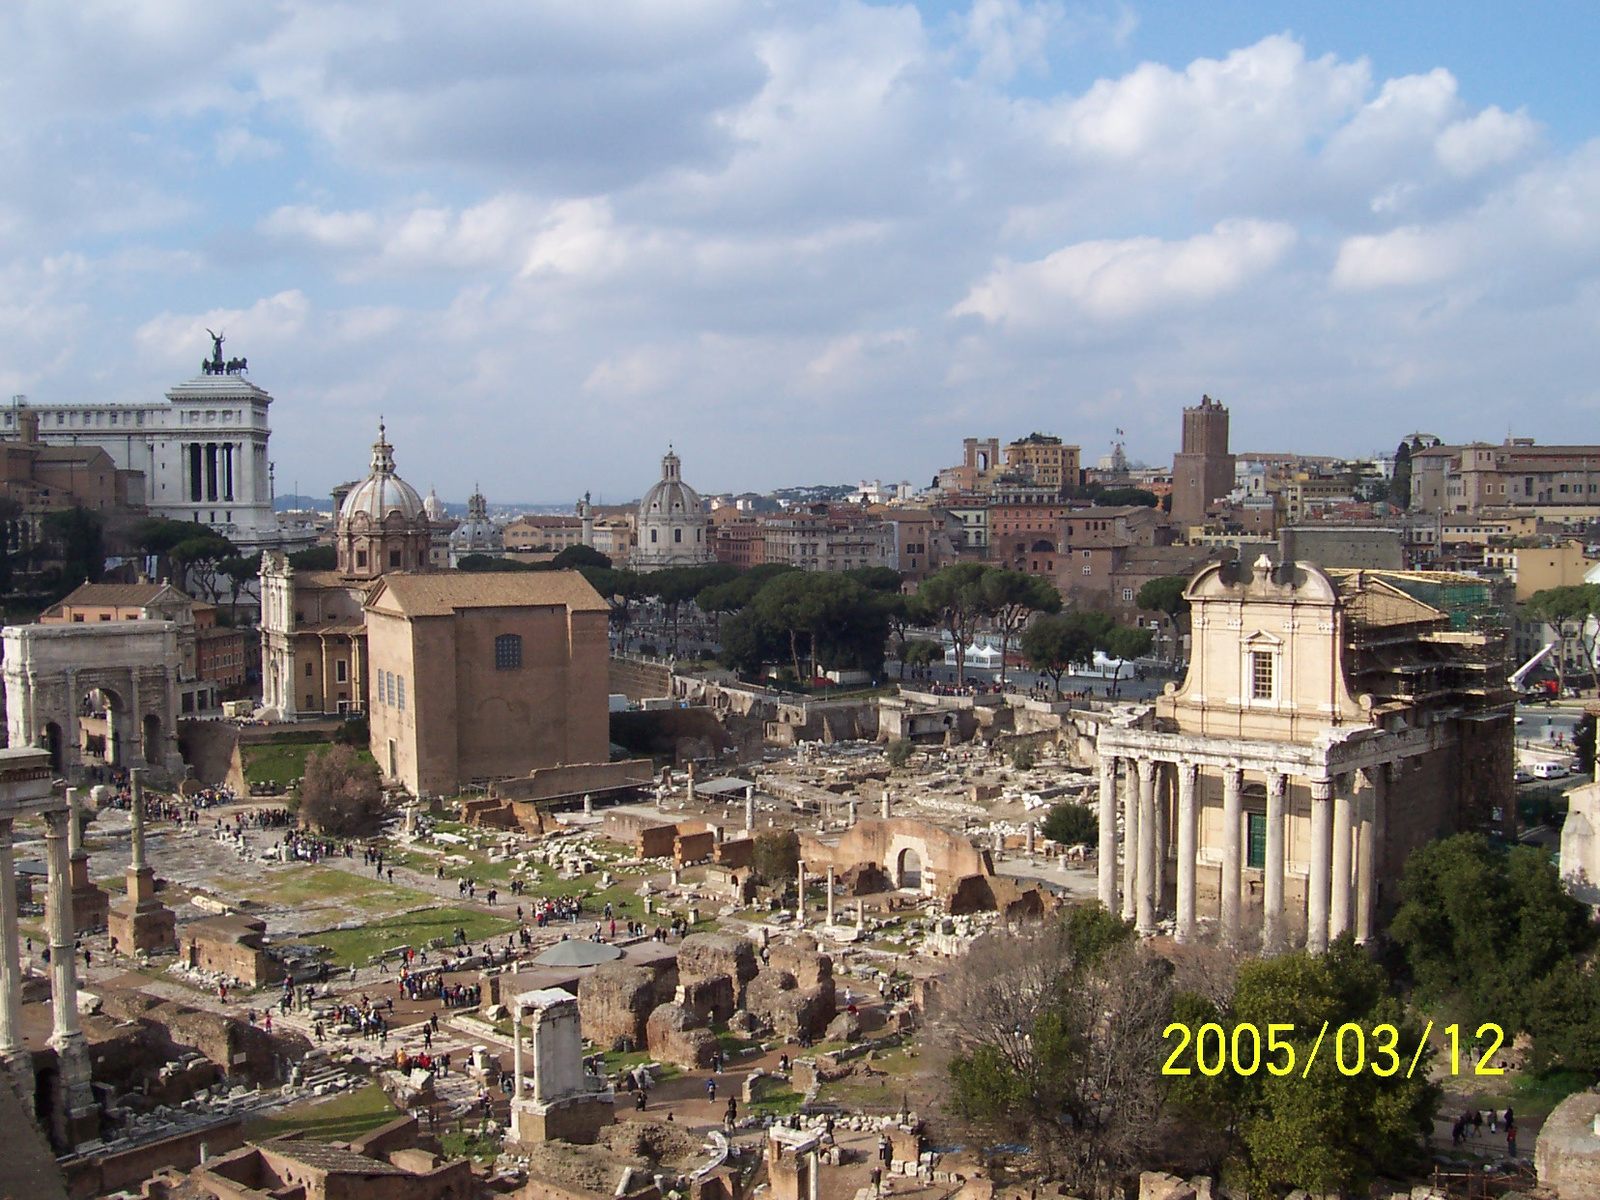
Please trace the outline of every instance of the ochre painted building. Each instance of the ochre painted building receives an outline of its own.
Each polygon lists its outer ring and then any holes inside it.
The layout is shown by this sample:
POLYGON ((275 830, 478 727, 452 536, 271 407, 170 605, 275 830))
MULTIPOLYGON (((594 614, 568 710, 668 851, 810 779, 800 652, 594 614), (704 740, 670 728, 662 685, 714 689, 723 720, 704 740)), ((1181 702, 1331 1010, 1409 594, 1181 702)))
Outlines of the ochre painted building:
POLYGON ((370 711, 371 749, 386 777, 417 794, 455 794, 465 784, 528 774, 532 769, 561 764, 606 762, 609 756, 608 679, 608 606, 577 572, 541 572, 527 574, 385 575, 368 595, 364 607, 371 696, 370 711))

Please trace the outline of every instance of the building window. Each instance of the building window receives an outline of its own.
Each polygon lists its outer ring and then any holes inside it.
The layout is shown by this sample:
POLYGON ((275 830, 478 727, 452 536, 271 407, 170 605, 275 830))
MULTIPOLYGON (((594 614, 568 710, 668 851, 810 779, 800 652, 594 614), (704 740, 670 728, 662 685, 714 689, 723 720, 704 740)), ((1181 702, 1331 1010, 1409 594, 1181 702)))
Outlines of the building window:
POLYGON ((336 682, 341 683, 347 682, 347 662, 344 660, 337 660, 335 665, 336 667, 336 682))
POLYGON ((1259 700, 1272 700, 1275 695, 1275 656, 1269 652, 1256 651, 1251 653, 1252 669, 1252 698, 1259 700))
POLYGON ((367 565, 367 554, 365 550, 358 550, 356 553, 356 564, 358 568, 365 568, 367 565))
POLYGON ((673 531, 674 539, 674 543, 682 543, 682 528, 675 528, 673 531))
POLYGON ((305 675, 309 678, 313 677, 314 671, 314 664, 308 661, 305 665, 305 675))
POLYGON ((402 552, 399 550, 389 550, 389 566, 392 568, 399 568, 402 564, 402 552))
POLYGON ((1134 599, 1134 591, 1130 588, 1124 588, 1122 591, 1122 598, 1124 602, 1132 602, 1134 599))
POLYGON ((1086 564, 1082 569, 1083 575, 1087 576, 1092 574, 1092 567, 1086 564))
POLYGON ((658 531, 653 528, 650 531, 650 542, 653 544, 657 543, 658 539, 658 531))
POLYGON ((520 669, 522 665, 522 639, 520 635, 512 634, 496 635, 494 650, 496 668, 504 670, 511 669, 520 669))
POLYGON ((395 681, 396 689, 396 707, 398 711, 404 711, 406 706, 405 701, 405 685, 403 677, 396 677, 395 681))

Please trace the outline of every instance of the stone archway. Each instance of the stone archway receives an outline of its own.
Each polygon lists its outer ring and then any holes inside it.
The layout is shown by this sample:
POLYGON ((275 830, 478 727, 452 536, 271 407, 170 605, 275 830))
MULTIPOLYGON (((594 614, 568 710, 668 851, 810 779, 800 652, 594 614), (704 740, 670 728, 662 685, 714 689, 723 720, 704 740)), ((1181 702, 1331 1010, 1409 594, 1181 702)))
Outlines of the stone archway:
POLYGON ((51 750, 53 768, 73 782, 82 781, 91 767, 144 767, 173 776, 181 773, 182 761, 176 742, 176 688, 181 666, 176 626, 164 620, 110 623, 12 626, 3 630, 7 730, 12 747, 41 746, 51 750))
POLYGON ((911 846, 905 846, 895 857, 893 876, 897 889, 920 891, 922 886, 923 863, 922 858, 917 849, 911 846))

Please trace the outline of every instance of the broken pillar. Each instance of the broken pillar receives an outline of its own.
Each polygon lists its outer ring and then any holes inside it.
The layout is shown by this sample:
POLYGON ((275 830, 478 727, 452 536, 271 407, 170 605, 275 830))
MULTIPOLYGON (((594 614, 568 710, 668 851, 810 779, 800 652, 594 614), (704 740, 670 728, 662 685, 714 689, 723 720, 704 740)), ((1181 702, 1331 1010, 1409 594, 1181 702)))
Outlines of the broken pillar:
POLYGON ((755 787, 752 782, 745 787, 745 829, 747 833, 753 833, 755 821, 755 787))
POLYGON ((579 1007, 576 997, 562 989, 552 988, 520 993, 512 1003, 514 1080, 511 1104, 510 1142, 527 1145, 554 1140, 589 1145, 597 1142, 600 1129, 613 1123, 614 1093, 604 1079, 584 1071, 579 1007), (528 1042, 532 1057, 531 1079, 524 1073, 523 1022, 527 1018, 528 1042))
POLYGON ((831 863, 827 869, 827 926, 832 927, 835 921, 834 875, 835 868, 831 863))
POLYGON ((71 817, 69 828, 69 854, 71 881, 71 896, 74 932, 81 933, 96 931, 107 925, 110 902, 109 894, 90 881, 88 855, 83 845, 83 827, 85 818, 80 791, 70 787, 67 791, 67 800, 71 817))
POLYGON ((881 818, 888 821, 891 817, 892 807, 891 792, 886 786, 881 793, 881 818))
POLYGON ((108 930, 118 949, 126 954, 155 953, 177 949, 176 916, 156 896, 154 871, 147 863, 145 849, 142 792, 142 768, 130 770, 132 796, 130 813, 132 841, 132 860, 127 872, 127 894, 124 900, 112 908, 108 920, 108 930))
POLYGON ((798 927, 805 927, 805 904, 806 866, 804 860, 799 860, 797 867, 797 879, 798 889, 796 909, 796 922, 798 927))

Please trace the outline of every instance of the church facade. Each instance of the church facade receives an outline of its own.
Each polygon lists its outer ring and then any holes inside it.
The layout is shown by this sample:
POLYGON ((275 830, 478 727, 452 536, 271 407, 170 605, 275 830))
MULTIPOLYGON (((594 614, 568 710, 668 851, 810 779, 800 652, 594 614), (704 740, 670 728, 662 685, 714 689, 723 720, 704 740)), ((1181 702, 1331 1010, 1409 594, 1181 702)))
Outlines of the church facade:
POLYGON ((709 519, 700 495, 682 480, 680 458, 670 449, 662 460, 662 476, 641 501, 638 512, 638 543, 630 561, 635 571, 647 572, 667 568, 707 564, 716 561, 709 534, 709 519))

